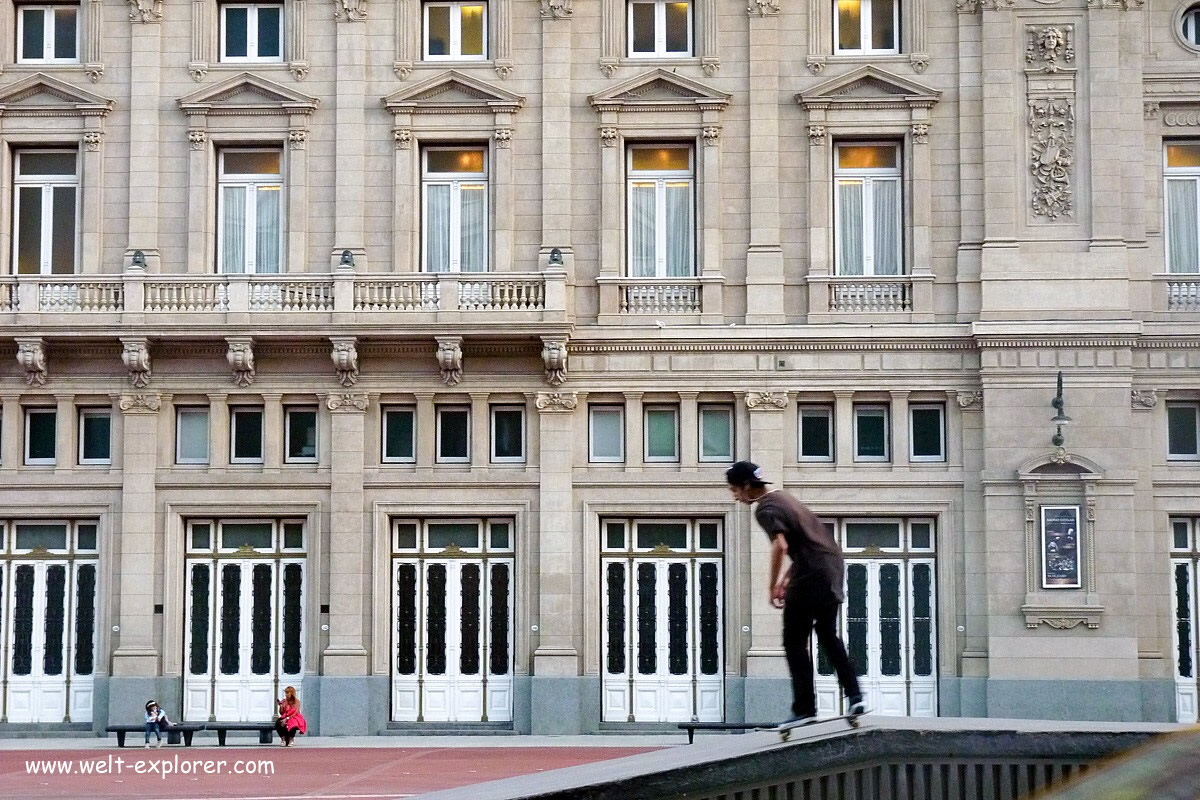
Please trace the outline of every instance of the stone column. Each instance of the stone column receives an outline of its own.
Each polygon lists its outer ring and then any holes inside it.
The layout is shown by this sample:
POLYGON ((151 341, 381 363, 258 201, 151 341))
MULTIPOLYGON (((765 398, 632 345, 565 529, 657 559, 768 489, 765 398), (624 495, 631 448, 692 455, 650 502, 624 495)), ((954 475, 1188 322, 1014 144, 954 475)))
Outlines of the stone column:
POLYGON ((76 438, 75 431, 77 424, 73 395, 67 394, 62 395, 56 394, 56 429, 55 472, 70 472, 77 461, 77 453, 75 449, 76 438))
POLYGON ((982 153, 987 154, 984 160, 982 212, 984 237, 980 272, 983 313, 987 313, 989 305, 995 302, 989 295, 994 289, 1003 294, 1004 281, 1021 272, 1017 247, 1018 196, 1017 189, 1018 172, 1025 169, 1025 155, 1017 150, 1021 140, 1014 136, 1014 127, 1025 119, 1024 97, 1018 98, 1018 82, 1021 78, 1013 50, 1014 30, 1014 13, 1002 2, 994 8, 983 7, 981 11, 982 83, 982 153))
POLYGON ((230 464, 230 419, 227 393, 214 393, 208 395, 210 404, 209 409, 210 440, 209 445, 209 468, 223 470, 230 464))
POLYGON ((538 541, 538 578, 540 585, 536 595, 537 608, 532 615, 538 630, 532 638, 534 645, 531 686, 532 734, 577 734, 582 732, 583 722, 577 710, 582 696, 579 650, 582 586, 580 536, 576 529, 572 479, 575 410, 579 403, 574 392, 540 392, 537 399, 539 437, 539 513, 535 522, 538 541))
POLYGON ((679 406, 680 468, 682 472, 695 472, 698 467, 700 434, 698 413, 697 392, 679 392, 680 402, 679 406))
MULTIPOLYGON (((745 526, 749 543, 750 574, 749 589, 750 647, 747 653, 747 677, 785 677, 789 674, 782 647, 780 612, 768 603, 768 578, 771 544, 750 514, 745 526)), ((787 392, 753 391, 747 394, 745 402, 750 412, 750 458, 760 466, 765 476, 778 488, 782 488, 785 448, 783 436, 785 411, 789 406, 787 392)))
POLYGON ((433 401, 434 393, 415 393, 416 405, 416 466, 420 469, 430 469, 434 463, 436 440, 436 408, 433 401))
POLYGON ((339 177, 334 210, 334 249, 331 255, 331 266, 338 263, 342 250, 348 249, 354 254, 358 271, 366 271, 363 178, 365 174, 364 133, 367 129, 366 116, 367 101, 365 97, 367 40, 365 20, 366 10, 343 11, 336 5, 339 22, 336 26, 336 68, 335 107, 338 133, 335 146, 335 169, 339 177))
POLYGON ((473 392, 469 394, 471 399, 470 414, 470 459, 472 471, 488 470, 490 464, 490 411, 488 401, 489 394, 485 392, 473 392))
POLYGON ((853 392, 849 391, 834 391, 835 401, 834 417, 835 433, 835 469, 851 469, 854 462, 854 425, 853 392))
POLYGON ((131 152, 129 175, 127 257, 136 249, 142 250, 153 271, 157 271, 158 251, 159 190, 161 180, 160 155, 160 120, 162 60, 161 16, 152 14, 139 16, 130 26, 129 118, 136 121, 136 137, 130 142, 131 152))
POLYGON ((541 86, 541 163, 543 212, 541 241, 544 252, 556 246, 566 252, 570 247, 570 233, 574 227, 571 212, 573 204, 569 196, 557 202, 564 190, 574 186, 572 178, 571 99, 571 58, 572 52, 570 14, 555 13, 556 6, 551 5, 542 13, 541 42, 542 67, 541 86))
POLYGON ((749 12, 749 50, 751 57, 749 88, 750 204, 750 238, 746 263, 747 324, 768 324, 784 322, 783 295, 783 258, 780 244, 779 145, 779 63, 777 59, 779 5, 768 3, 750 3, 755 10, 749 12))
POLYGON ((278 473, 282 462, 286 446, 285 437, 286 429, 282 404, 282 395, 277 393, 263 393, 262 397, 264 406, 263 417, 263 427, 264 455, 263 468, 264 473, 278 473))
POLYGON ((624 413, 625 419, 625 459, 626 471, 633 472, 641 471, 644 460, 644 416, 642 399, 644 392, 626 392, 624 413))
POLYGON ((20 402, 20 395, 14 394, 5 394, 0 399, 2 406, 2 418, 0 422, 3 434, 0 455, 0 469, 6 472, 18 470, 22 465, 24 429, 23 411, 20 402))
POLYGON ((890 460, 894 467, 907 469, 910 462, 909 398, 910 392, 906 391, 891 391, 890 419, 892 451, 890 460))

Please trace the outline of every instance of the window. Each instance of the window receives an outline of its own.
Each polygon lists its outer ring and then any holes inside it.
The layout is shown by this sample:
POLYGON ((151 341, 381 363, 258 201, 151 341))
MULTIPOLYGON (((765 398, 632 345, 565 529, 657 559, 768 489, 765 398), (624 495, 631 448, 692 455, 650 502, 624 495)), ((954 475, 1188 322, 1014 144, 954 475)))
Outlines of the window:
POLYGON ((77 195, 79 186, 77 166, 77 150, 26 150, 15 153, 14 186, 14 260, 18 274, 72 274, 76 271, 77 255, 77 195))
POLYGON ((84 409, 79 412, 79 461, 80 465, 93 464, 111 464, 111 409, 84 409))
POLYGON ((78 25, 79 5, 58 5, 30 6, 17 5, 17 63, 78 63, 78 25))
POLYGON ((1200 460, 1200 403, 1167 403, 1168 429, 1168 458, 1180 460, 1200 460))
POLYGON ((202 407, 179 407, 176 414, 176 462, 180 464, 209 464, 209 409, 202 407))
POLYGON ((633 58, 656 57, 687 57, 693 54, 692 29, 692 7, 690 2, 671 2, 667 0, 655 0, 648 2, 634 0, 628 3, 628 28, 629 56, 633 58))
POLYGON ((645 441, 645 460, 649 462, 679 462, 678 431, 678 408, 670 406, 648 406, 644 409, 645 441))
POLYGON ((442 462, 468 462, 470 457, 470 409, 464 406, 444 406, 437 409, 437 461, 442 462))
POLYGON ((1180 33, 1185 43, 1190 46, 1195 48, 1200 49, 1200 5, 1193 5, 1184 11, 1180 20, 1180 33))
POLYGON ((940 404, 914 404, 909 407, 911 424, 910 433, 910 459, 915 462, 940 462, 946 460, 944 441, 944 406, 940 404))
POLYGON ((424 58, 428 60, 486 60, 486 4, 475 2, 431 2, 424 5, 424 58))
POLYGON ((519 406, 493 406, 491 410, 491 460, 498 463, 509 462, 523 462, 525 458, 524 408, 519 406))
POLYGON ((593 462, 624 462, 624 431, 623 408, 619 406, 590 406, 589 411, 589 460, 593 462))
POLYGON ((700 462, 728 462, 733 460, 733 409, 727 405, 700 405, 699 410, 699 434, 700 438, 699 457, 700 462))
POLYGON ((834 461, 834 409, 830 406, 801 406, 799 412, 800 419, 799 430, 801 461, 834 461))
POLYGON ((482 272, 488 269, 488 253, 487 162, 485 149, 481 147, 437 148, 424 149, 422 162, 423 218, 423 263, 427 272, 482 272))
POLYGON ((391 463, 415 462, 415 409, 408 407, 390 407, 383 410, 383 448, 382 461, 391 463))
POLYGON ((631 146, 628 152, 628 254, 629 274, 634 277, 682 277, 695 275, 694 240, 692 149, 688 144, 667 146, 631 146))
POLYGON ((263 409, 259 407, 236 407, 230 409, 231 425, 231 463, 261 463, 263 459, 263 409))
POLYGON ((836 54, 898 53, 899 9, 899 0, 834 0, 835 9, 833 17, 834 31, 834 46, 836 54))
POLYGON ((889 461, 888 407, 884 405, 856 405, 854 409, 855 421, 854 431, 855 439, 855 461, 889 461))
POLYGON ((285 462, 315 462, 317 458, 317 409, 312 407, 300 407, 298 408, 287 408, 285 412, 285 432, 287 447, 285 455, 285 462))
POLYGON ((1200 273, 1200 229, 1197 198, 1200 185, 1200 142, 1169 142, 1166 147, 1165 190, 1165 212, 1167 271, 1173 273, 1200 273))
POLYGON ((257 5, 229 4, 221 6, 220 61, 225 62, 282 62, 282 31, 283 5, 257 5))
POLYGON ((218 191, 218 263, 222 273, 280 273, 282 257, 281 200, 282 190, 281 151, 277 149, 239 149, 221 151, 219 161, 220 177, 218 191))
POLYGON ((843 143, 835 148, 835 246, 838 275, 900 275, 903 271, 901 226, 902 222, 899 147, 893 144, 843 143))
POLYGON ((36 409, 26 409, 25 454, 25 464, 30 465, 54 465, 56 461, 56 410, 52 408, 36 409))

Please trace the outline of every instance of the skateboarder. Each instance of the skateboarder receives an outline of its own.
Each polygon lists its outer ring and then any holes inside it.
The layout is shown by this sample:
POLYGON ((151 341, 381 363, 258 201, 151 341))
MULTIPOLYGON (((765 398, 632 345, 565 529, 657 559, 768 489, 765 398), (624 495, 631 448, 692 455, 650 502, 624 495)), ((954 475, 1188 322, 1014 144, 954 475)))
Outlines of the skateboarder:
POLYGON ((755 518, 771 540, 771 558, 768 578, 770 602, 774 607, 783 609, 784 646, 793 686, 792 716, 780 725, 785 728, 812 722, 816 716, 813 664, 809 645, 814 628, 820 646, 834 667, 840 684, 848 699, 847 714, 853 717, 866 712, 855 670, 836 631, 839 606, 844 600, 844 561, 840 547, 820 519, 798 500, 782 491, 769 490, 758 466, 748 461, 738 461, 727 470, 726 476, 732 495, 739 502, 754 506, 755 518), (791 568, 784 573, 782 569, 785 552, 791 559, 791 568))

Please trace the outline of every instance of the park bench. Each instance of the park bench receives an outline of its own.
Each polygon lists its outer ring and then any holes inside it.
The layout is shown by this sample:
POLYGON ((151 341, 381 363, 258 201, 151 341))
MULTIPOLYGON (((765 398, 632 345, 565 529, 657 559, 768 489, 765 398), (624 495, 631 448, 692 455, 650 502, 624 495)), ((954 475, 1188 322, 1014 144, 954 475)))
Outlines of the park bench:
POLYGON ((725 722, 699 722, 694 721, 678 723, 677 728, 687 731, 689 744, 694 743, 695 730, 715 730, 719 731, 740 730, 750 730, 774 727, 775 723, 747 723, 725 722))
MULTIPOLYGON (((166 729, 167 739, 167 744, 182 744, 190 747, 195 732, 204 729, 204 723, 173 723, 166 729)), ((127 733, 144 734, 146 728, 144 724, 119 724, 107 726, 105 730, 109 733, 116 733, 119 747, 124 747, 127 733)))
POLYGON ((218 737, 218 744, 223 747, 226 743, 226 735, 228 731, 258 731, 260 744, 272 744, 275 730, 275 723, 267 721, 258 723, 252 722, 247 723, 239 722, 209 722, 204 724, 204 730, 215 731, 218 737))

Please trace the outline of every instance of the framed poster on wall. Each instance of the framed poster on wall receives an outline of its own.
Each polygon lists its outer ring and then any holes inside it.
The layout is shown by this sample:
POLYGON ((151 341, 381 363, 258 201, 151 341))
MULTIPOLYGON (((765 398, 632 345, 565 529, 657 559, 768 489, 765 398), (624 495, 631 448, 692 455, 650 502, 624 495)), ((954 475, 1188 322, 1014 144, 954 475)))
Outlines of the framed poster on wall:
POLYGON ((1081 587, 1081 563, 1080 506, 1041 506, 1042 589, 1068 589, 1081 587))

